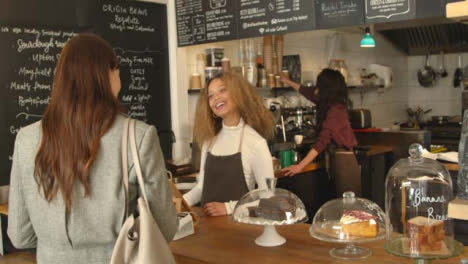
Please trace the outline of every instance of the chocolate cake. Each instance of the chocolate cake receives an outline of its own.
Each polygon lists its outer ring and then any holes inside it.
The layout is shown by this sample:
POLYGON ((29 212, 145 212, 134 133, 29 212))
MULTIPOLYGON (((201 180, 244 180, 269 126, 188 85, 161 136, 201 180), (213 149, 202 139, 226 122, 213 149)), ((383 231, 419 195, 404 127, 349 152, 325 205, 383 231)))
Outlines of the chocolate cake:
POLYGON ((282 221, 290 218, 295 216, 295 201, 292 197, 275 196, 268 198, 260 199, 258 207, 248 207, 250 217, 261 217, 265 219, 273 220, 278 221, 282 221))

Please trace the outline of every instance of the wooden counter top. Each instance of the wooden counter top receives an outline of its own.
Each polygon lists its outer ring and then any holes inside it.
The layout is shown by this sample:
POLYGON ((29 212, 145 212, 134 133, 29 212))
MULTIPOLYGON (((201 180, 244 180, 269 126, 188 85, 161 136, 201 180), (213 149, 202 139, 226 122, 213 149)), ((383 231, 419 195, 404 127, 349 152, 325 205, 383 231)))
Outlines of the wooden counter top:
MULTIPOLYGON (((262 263, 277 264, 292 263, 296 264, 327 263, 334 264, 353 263, 392 264, 396 263, 405 264, 413 263, 415 261, 387 254, 383 246, 385 241, 380 241, 360 245, 372 249, 372 256, 362 260, 346 261, 333 258, 327 252, 338 244, 326 243, 312 238, 309 234, 309 224, 302 224, 277 227, 278 232, 287 239, 286 243, 277 247, 264 247, 258 246, 253 242, 263 231, 263 226, 259 226, 235 223, 230 215, 223 217, 202 217, 196 229, 196 233, 180 240, 171 242, 170 246, 179 264, 203 263, 244 264, 258 264, 262 263)), ((468 257, 466 250, 463 255, 451 259, 431 262, 434 264, 443 263, 459 263, 460 259, 468 257)))
POLYGON ((8 215, 8 204, 0 204, 0 214, 7 215, 8 215))
POLYGON ((457 163, 444 162, 438 161, 448 169, 446 170, 453 171, 458 171, 459 169, 459 164, 457 163))
POLYGON ((394 149, 390 146, 378 145, 371 145, 369 150, 367 152, 367 156, 372 156, 386 153, 394 151, 392 150, 394 149))
MULTIPOLYGON (((387 153, 392 152, 392 148, 391 146, 377 145, 371 145, 369 150, 367 152, 367 156, 371 156, 383 154, 387 153)), ((306 166, 301 172, 302 173, 313 171, 324 167, 323 162, 313 162, 306 166)), ((275 176, 276 178, 285 177, 284 173, 280 171, 275 171, 275 176)))
MULTIPOLYGON (((309 164, 299 173, 304 173, 316 170, 322 168, 323 166, 322 164, 317 162, 314 162, 309 164)), ((276 171, 275 172, 275 177, 277 178, 286 177, 282 171, 280 170, 276 171)))

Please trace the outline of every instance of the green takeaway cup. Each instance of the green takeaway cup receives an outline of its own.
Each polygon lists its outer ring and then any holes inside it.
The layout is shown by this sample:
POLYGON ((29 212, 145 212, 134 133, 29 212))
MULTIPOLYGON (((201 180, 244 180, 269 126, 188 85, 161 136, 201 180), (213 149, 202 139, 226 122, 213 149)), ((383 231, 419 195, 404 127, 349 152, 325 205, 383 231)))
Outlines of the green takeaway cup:
POLYGON ((293 163, 294 158, 293 155, 294 155, 292 150, 283 150, 279 152, 281 153, 280 154, 281 168, 284 168, 292 165, 293 163))

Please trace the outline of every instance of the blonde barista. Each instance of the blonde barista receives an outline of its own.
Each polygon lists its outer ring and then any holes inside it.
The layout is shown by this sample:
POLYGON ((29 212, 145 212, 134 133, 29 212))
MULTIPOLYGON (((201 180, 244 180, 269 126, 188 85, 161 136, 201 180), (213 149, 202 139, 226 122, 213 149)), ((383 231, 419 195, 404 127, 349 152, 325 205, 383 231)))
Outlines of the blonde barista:
POLYGON ((266 188, 265 178, 274 176, 271 155, 265 138, 269 138, 273 136, 274 123, 272 115, 263 105, 262 100, 251 85, 242 77, 233 73, 224 73, 209 81, 206 89, 202 90, 198 103, 196 113, 194 131, 196 142, 202 145, 200 172, 198 176, 196 186, 183 196, 191 206, 201 201, 205 213, 210 216, 219 216, 231 214, 238 200, 246 193, 254 189, 256 184, 259 188, 266 188))

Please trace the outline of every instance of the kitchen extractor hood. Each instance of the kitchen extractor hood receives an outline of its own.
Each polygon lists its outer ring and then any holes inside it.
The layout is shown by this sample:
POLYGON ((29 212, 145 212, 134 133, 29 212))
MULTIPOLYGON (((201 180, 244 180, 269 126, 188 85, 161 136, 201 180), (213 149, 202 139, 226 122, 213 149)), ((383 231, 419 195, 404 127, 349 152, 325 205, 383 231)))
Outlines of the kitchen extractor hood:
MULTIPOLYGON (((419 55, 438 54, 442 51, 445 53, 459 53, 468 52, 468 0, 415 0, 420 8, 416 10, 416 15, 414 19, 385 22, 373 24, 374 28, 373 33, 382 36, 404 53, 408 55, 419 55), (453 13, 452 8, 456 9, 456 15, 449 15, 453 13)), ((363 34, 366 25, 362 25, 351 27, 344 27, 336 30, 344 33, 363 34)), ((376 46, 379 47, 378 42, 376 46)))
POLYGON ((424 55, 438 53, 442 51, 446 53, 451 53, 468 52, 468 25, 461 23, 442 21, 436 24, 424 25, 416 25, 406 28, 380 30, 376 30, 401 50, 409 55, 424 55))
POLYGON ((375 31, 382 35, 402 51, 409 55, 423 55, 439 53, 442 51, 446 53, 451 53, 468 52, 468 1, 447 0, 447 4, 442 6, 442 12, 435 16, 411 20, 377 24, 375 26, 375 31), (467 23, 460 23, 466 21, 467 23))

